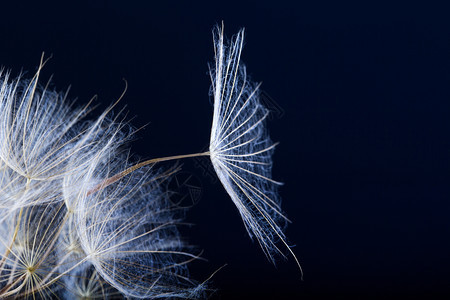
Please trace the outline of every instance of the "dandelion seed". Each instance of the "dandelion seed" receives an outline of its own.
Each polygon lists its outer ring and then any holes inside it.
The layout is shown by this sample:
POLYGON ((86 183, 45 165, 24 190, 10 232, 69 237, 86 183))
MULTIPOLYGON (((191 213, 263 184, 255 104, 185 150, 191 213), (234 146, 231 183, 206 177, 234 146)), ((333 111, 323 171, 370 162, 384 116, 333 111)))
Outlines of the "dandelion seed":
POLYGON ((210 145, 210 156, 215 170, 220 180, 238 209, 250 236, 255 236, 267 256, 273 261, 273 251, 283 253, 276 245, 277 240, 281 240, 292 253, 285 240, 283 229, 287 220, 281 210, 279 197, 277 193, 277 186, 282 184, 271 179, 272 156, 275 146, 269 138, 264 122, 269 113, 259 101, 259 86, 248 80, 245 67, 240 60, 243 46, 244 30, 240 31, 228 45, 224 40, 223 25, 222 28, 216 27, 214 31, 215 57, 215 65, 210 71, 214 101, 214 111, 210 145))
MULTIPOLYGON (((186 297, 196 285, 187 276, 186 264, 197 257, 191 254, 184 252, 182 243, 178 236, 176 225, 180 221, 174 218, 176 208, 171 205, 167 194, 162 189, 166 176, 157 173, 153 174, 150 168, 141 168, 118 181, 94 193, 89 193, 92 186, 88 186, 75 211, 76 225, 81 246, 86 254, 86 260, 93 264, 101 277, 126 296, 139 298, 176 297, 186 297)), ((100 181, 95 178, 107 178, 112 174, 117 173, 117 168, 122 168, 126 158, 108 158, 108 164, 104 165, 93 166, 94 170, 87 172, 92 178, 87 181, 100 181)))
POLYGON ((73 154, 69 153, 74 151, 72 141, 77 135, 73 128, 83 114, 83 110, 75 110, 65 104, 65 97, 55 92, 50 91, 45 88, 39 88, 37 84, 39 71, 29 83, 20 79, 12 83, 8 83, 9 74, 5 75, 0 93, 0 138, 2 142, 0 146, 0 157, 7 166, 20 175, 30 180, 42 181, 50 179, 61 178, 65 173, 65 161, 73 154))
POLYGON ((190 157, 209 156, 218 177, 240 213, 250 237, 255 237, 268 258, 274 263, 274 253, 278 253, 284 256, 283 251, 276 245, 279 241, 285 246, 294 258, 302 273, 301 266, 295 255, 287 243, 283 230, 288 220, 280 208, 281 201, 276 189, 282 184, 271 178, 272 156, 276 144, 271 142, 264 123, 269 113, 259 100, 259 86, 248 79, 245 67, 240 60, 243 46, 244 30, 242 30, 228 43, 224 41, 223 26, 215 28, 213 32, 215 51, 215 66, 210 68, 210 72, 214 102, 214 110, 209 152, 173 156, 148 160, 135 165, 103 181, 96 189, 102 186, 106 186, 144 166, 159 162, 190 157))
POLYGON ((57 255, 58 239, 62 223, 63 225, 65 214, 65 208, 63 202, 59 204, 48 204, 36 206, 30 206, 16 212, 16 217, 7 219, 6 232, 2 232, 1 242, 0 267, 0 296, 5 297, 11 296, 30 297, 36 293, 41 295, 44 298, 52 298, 56 288, 50 284, 45 285, 57 276, 58 265, 62 263, 57 255), (44 285, 43 288, 36 290, 36 287, 44 285))

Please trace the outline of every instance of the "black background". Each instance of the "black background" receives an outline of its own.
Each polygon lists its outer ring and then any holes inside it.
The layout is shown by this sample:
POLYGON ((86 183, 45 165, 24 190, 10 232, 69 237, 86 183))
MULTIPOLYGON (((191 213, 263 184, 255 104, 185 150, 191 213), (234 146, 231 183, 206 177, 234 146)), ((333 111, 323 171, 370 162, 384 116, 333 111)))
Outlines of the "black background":
POLYGON ((249 240, 236 210, 220 184, 211 177, 198 160, 183 161, 184 172, 203 190, 200 200, 188 213, 187 220, 196 225, 183 231, 189 243, 199 247, 208 261, 195 263, 191 269, 191 276, 202 281, 222 265, 228 265, 213 277, 212 284, 217 290, 213 299, 257 298, 262 299, 389 299, 431 299, 450 295, 450 27, 447 7, 422 4, 336 4, 332 1, 312 4, 276 1, 212 1, 200 3, 135 1, 62 1, 53 3, 22 1, 15 4, 2 3, 0 7, 0 64, 15 74, 27 69, 29 77, 35 72, 42 52, 53 56, 44 69, 43 79, 52 76, 53 87, 63 91, 71 84, 70 99, 77 98, 80 105, 98 94, 99 112, 117 99, 125 87, 122 78, 128 81, 128 91, 118 107, 126 107, 130 121, 136 127, 147 126, 138 133, 132 145, 133 153, 143 158, 198 152, 208 145, 212 108, 208 94, 210 84, 207 65, 213 58, 211 28, 223 20, 228 37, 242 27, 246 27, 246 42, 243 58, 253 79, 262 82, 266 101, 276 109, 268 123, 272 139, 280 142, 274 157, 274 178, 285 183, 281 190, 284 210, 293 222, 287 229, 287 236, 304 269, 304 282, 292 258, 278 260, 276 268, 267 261, 257 245, 249 240))

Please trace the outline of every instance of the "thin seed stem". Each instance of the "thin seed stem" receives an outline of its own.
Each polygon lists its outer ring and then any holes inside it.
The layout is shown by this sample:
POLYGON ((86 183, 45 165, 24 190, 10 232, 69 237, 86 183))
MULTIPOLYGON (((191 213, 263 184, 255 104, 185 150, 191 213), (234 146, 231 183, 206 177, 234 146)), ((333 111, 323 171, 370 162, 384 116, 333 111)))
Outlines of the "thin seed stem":
POLYGON ((160 162, 180 159, 187 158, 205 156, 209 156, 211 152, 207 151, 208 152, 196 153, 192 154, 180 155, 166 157, 150 159, 134 165, 119 173, 111 177, 106 179, 101 183, 96 186, 91 190, 87 194, 88 196, 114 183, 129 174, 142 167, 160 162))

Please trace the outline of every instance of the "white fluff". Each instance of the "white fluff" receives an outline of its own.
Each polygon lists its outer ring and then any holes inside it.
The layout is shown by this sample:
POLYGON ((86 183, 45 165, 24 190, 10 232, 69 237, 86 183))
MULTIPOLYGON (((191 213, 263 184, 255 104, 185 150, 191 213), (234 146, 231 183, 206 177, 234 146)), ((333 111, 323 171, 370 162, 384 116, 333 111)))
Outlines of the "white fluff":
POLYGON ((250 236, 255 236, 267 256, 273 261, 273 252, 282 253, 276 244, 279 239, 290 250, 286 243, 283 229, 287 220, 280 209, 280 199, 277 193, 277 186, 282 184, 271 179, 272 157, 275 145, 271 142, 264 124, 269 112, 261 103, 259 99, 259 86, 248 79, 245 67, 240 60, 243 46, 244 30, 242 30, 229 42, 224 41, 223 28, 216 27, 213 33, 215 48, 215 65, 211 68, 212 92, 214 100, 214 111, 210 144, 210 156, 215 170, 221 182, 239 211, 250 236))
MULTIPOLYGON (((92 187, 82 191, 82 195, 75 210, 75 222, 81 246, 86 254, 86 260, 93 264, 100 276, 127 297, 146 298, 186 297, 190 296, 195 285, 188 277, 186 264, 197 257, 183 251, 183 245, 178 236, 177 225, 178 221, 175 217, 176 207, 170 203, 167 193, 163 190, 165 175, 152 172, 148 167, 144 167, 91 194, 92 187)), ((85 173, 88 182, 99 182, 116 174, 123 170, 126 165, 126 158, 120 157, 109 157, 106 164, 100 162, 85 173)))
POLYGON ((190 279, 186 265, 199 257, 188 252, 178 233, 182 210, 170 201, 166 180, 176 169, 163 171, 152 169, 155 163, 177 159, 209 155, 217 175, 236 206, 251 237, 255 237, 268 257, 273 261, 275 252, 281 252, 276 243, 280 241, 293 254, 286 242, 283 229, 287 220, 281 210, 277 187, 280 183, 271 179, 272 157, 275 145, 270 141, 264 125, 268 112, 259 101, 259 86, 248 80, 245 68, 240 61, 244 31, 240 31, 231 42, 224 42, 223 28, 214 29, 216 61, 211 71, 214 112, 209 152, 152 159, 135 164, 130 163, 129 154, 124 146, 131 136, 119 114, 112 120, 110 116, 111 106, 94 121, 84 121, 89 105, 82 108, 74 108, 67 104, 66 95, 55 92, 38 84, 42 61, 36 74, 31 80, 10 80, 8 73, 0 73, 0 298, 54 298, 60 295, 70 298, 116 298, 120 295, 127 298, 197 298, 205 296, 206 282, 199 284, 190 279))
POLYGON ((74 125, 79 121, 83 114, 83 110, 73 109, 65 103, 65 96, 47 89, 38 87, 38 74, 29 82, 19 79, 9 83, 9 77, 7 73, 2 81, 0 92, 0 142, 0 157, 7 166, 21 176, 32 181, 42 181, 53 179, 62 178, 67 170, 65 166, 67 159, 76 153, 73 141, 77 139, 77 133, 74 129, 74 125))
POLYGON ((127 297, 138 298, 164 298, 169 297, 200 298, 203 290, 188 277, 186 264, 198 257, 186 252, 177 230, 178 222, 176 207, 170 202, 166 189, 164 172, 153 172, 150 165, 110 182, 110 179, 130 166, 127 155, 121 150, 131 134, 125 130, 124 120, 108 118, 110 108, 93 122, 81 120, 88 108, 75 109, 66 104, 65 97, 38 85, 39 71, 31 81, 19 79, 11 81, 8 74, 0 76, 0 298, 10 297, 23 298, 40 296, 49 299, 54 298, 61 293, 67 297, 117 297, 118 293, 127 297), (66 285, 66 294, 61 289, 61 285, 66 285), (91 275, 95 282, 89 284, 91 275))

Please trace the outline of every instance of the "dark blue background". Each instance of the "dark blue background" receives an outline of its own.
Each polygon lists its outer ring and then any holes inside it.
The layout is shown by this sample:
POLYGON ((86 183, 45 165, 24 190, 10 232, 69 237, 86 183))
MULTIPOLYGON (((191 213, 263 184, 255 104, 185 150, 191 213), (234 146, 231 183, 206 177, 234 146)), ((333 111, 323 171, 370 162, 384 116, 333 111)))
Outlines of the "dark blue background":
POLYGON ((70 97, 83 104, 97 93, 101 109, 115 101, 124 89, 123 77, 130 85, 121 106, 125 105, 134 127, 148 126, 139 132, 132 151, 143 158, 198 152, 208 145, 212 109, 208 95, 210 83, 206 65, 213 59, 211 27, 224 20, 226 33, 230 36, 243 26, 247 34, 243 58, 253 79, 262 82, 266 97, 278 109, 268 123, 273 140, 281 142, 274 157, 274 178, 286 183, 281 192, 284 208, 293 223, 288 227, 287 234, 304 269, 304 282, 292 258, 278 261, 276 269, 267 261, 257 245, 249 240, 235 208, 219 183, 206 176, 196 160, 184 161, 184 170, 202 184, 202 198, 190 211, 186 219, 196 225, 183 231, 189 242, 203 249, 208 262, 199 262, 191 268, 193 277, 202 281, 223 264, 229 264, 213 277, 212 285, 218 289, 213 298, 218 299, 256 298, 263 299, 348 299, 429 298, 450 296, 450 24, 447 8, 428 5, 336 4, 332 1, 310 4, 276 1, 233 1, 194 3, 147 3, 143 1, 81 1, 50 3, 21 1, 17 4, 2 4, 0 22, 0 64, 16 74, 22 69, 34 73, 42 52, 54 55, 45 68, 44 79, 54 74, 53 85, 63 91, 71 84, 70 97))

